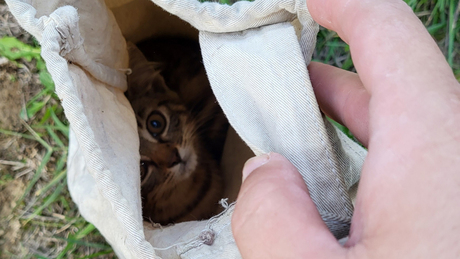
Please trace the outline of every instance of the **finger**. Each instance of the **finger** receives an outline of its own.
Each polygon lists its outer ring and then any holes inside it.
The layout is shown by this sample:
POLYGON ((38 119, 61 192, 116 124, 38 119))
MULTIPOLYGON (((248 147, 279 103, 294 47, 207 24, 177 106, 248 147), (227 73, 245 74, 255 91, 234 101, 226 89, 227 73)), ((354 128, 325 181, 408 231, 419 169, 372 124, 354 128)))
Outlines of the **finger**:
POLYGON ((322 25, 337 32, 350 46, 354 63, 365 85, 372 89, 376 79, 380 79, 379 85, 391 88, 397 88, 395 84, 387 84, 387 82, 396 82, 407 79, 409 72, 416 72, 420 75, 432 75, 432 79, 447 74, 453 77, 452 73, 437 45, 429 34, 424 26, 409 7, 403 1, 397 0, 364 1, 360 0, 351 0, 347 1, 337 0, 308 0, 307 4, 314 19, 322 25))
POLYGON ((243 258, 247 259, 254 258, 335 258, 343 253, 342 249, 321 219, 315 206, 309 196, 307 188, 297 170, 287 159, 276 153, 271 154, 249 160, 245 166, 244 175, 248 177, 243 182, 232 219, 232 228, 235 239, 243 258), (253 171, 247 176, 252 169, 253 171))
MULTIPOLYGON (((307 4, 314 19, 324 26, 336 31, 349 44, 356 69, 364 86, 371 95, 370 110, 370 126, 371 140, 373 131, 383 130, 380 135, 390 136, 402 139, 401 145, 407 145, 411 137, 420 137, 410 133, 414 130, 428 128, 432 125, 441 124, 447 118, 438 116, 440 112, 446 114, 452 113, 459 105, 460 88, 452 72, 440 50, 423 25, 404 1, 396 0, 366 1, 358 0, 343 1, 339 0, 308 0, 307 4), (388 126, 398 117, 408 118, 401 121, 401 125, 388 126), (438 101, 441 99, 454 101, 438 101), (379 116, 372 116, 373 112, 379 116), (436 91, 435 97, 432 91, 436 91)), ((386 142, 379 139, 379 143, 386 142)))
POLYGON ((448 233, 448 230, 432 230, 431 226, 445 226, 452 229, 458 227, 454 218, 459 218, 455 212, 444 213, 446 208, 455 207, 438 201, 452 201, 451 197, 458 195, 458 186, 454 187, 452 183, 459 183, 458 169, 460 164, 457 158, 460 151, 458 128, 460 124, 460 87, 440 50, 424 27, 406 4, 399 0, 347 0, 308 0, 307 4, 314 19, 324 26, 336 31, 349 44, 356 69, 364 86, 371 96, 369 104, 369 153, 362 171, 352 226, 351 245, 365 239, 368 248, 371 239, 382 241, 389 240, 397 240, 391 244, 400 250, 423 246, 422 242, 414 246, 409 245, 407 235, 418 233, 418 236, 429 236, 433 233, 448 233), (442 172, 442 177, 434 177, 434 172, 442 172), (440 190, 440 194, 434 198, 432 194, 440 190), (442 224, 445 222, 455 222, 451 224, 442 224))
POLYGON ((369 136, 368 132, 369 118, 369 94, 364 88, 357 74, 350 72, 328 65, 316 62, 311 62, 308 68, 313 87, 321 109, 324 113, 336 121, 346 126, 361 143, 367 146, 369 136))
MULTIPOLYGON (((395 0, 364 1, 360 0, 308 0, 307 4, 314 19, 323 25, 338 32, 341 37, 349 43, 354 63, 362 83, 371 96, 369 104, 369 146, 370 153, 368 160, 373 157, 372 153, 378 151, 374 164, 378 164, 373 170, 373 175, 398 175, 408 168, 424 168, 428 176, 428 169, 439 170, 436 163, 426 164, 431 161, 442 160, 448 152, 439 152, 440 156, 431 156, 429 161, 425 157, 427 147, 442 147, 451 153, 457 152, 458 146, 453 140, 460 137, 457 127, 460 123, 460 87, 440 50, 427 31, 412 11, 403 1, 395 0), (427 138, 427 136, 438 136, 435 138, 427 138), (398 161, 404 161, 404 166, 398 161)), ((373 185, 382 186, 380 178, 372 177, 373 185)), ((363 180, 360 185, 367 184, 366 170, 363 170, 363 180)), ((414 174, 420 170, 414 170, 410 177, 421 177, 414 174)), ((369 186, 370 190, 376 186, 369 186)))

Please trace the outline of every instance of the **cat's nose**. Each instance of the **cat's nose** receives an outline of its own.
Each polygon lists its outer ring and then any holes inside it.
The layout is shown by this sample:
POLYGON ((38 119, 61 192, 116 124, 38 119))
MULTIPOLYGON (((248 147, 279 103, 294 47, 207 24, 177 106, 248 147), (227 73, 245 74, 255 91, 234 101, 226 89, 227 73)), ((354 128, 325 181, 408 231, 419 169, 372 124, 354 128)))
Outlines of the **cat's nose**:
POLYGON ((171 153, 168 163, 168 168, 174 167, 176 165, 182 162, 182 160, 179 153, 177 148, 174 148, 174 149, 171 153))

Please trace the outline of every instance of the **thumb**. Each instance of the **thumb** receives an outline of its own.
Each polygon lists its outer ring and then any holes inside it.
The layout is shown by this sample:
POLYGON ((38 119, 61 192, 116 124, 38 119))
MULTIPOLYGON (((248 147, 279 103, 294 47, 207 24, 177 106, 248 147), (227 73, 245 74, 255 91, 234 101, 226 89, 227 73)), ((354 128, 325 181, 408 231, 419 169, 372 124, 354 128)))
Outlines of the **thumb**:
POLYGON ((243 258, 247 259, 254 258, 337 258, 345 254, 345 249, 341 247, 323 222, 314 204, 310 198, 307 188, 296 168, 284 156, 274 153, 254 157, 246 162, 243 172, 243 181, 232 219, 232 229, 235 240, 243 258))

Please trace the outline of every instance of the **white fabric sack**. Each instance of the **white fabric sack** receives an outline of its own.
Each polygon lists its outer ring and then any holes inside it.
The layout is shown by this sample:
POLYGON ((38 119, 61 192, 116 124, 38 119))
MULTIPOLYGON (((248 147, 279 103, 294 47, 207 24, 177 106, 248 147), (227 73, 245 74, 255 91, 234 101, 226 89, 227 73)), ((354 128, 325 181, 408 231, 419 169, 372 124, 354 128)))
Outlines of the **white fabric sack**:
MULTIPOLYGON (((85 218, 100 230, 120 258, 240 258, 231 231, 230 222, 233 206, 228 206, 224 213, 207 221, 187 222, 160 228, 156 228, 142 221, 140 196, 139 143, 135 118, 129 103, 123 93, 127 86, 126 75, 128 60, 125 38, 134 41, 157 35, 178 35, 194 37, 194 30, 187 24, 163 11, 147 0, 94 0, 90 1, 68 0, 6 0, 13 14, 24 28, 36 37, 42 46, 42 55, 56 84, 56 91, 61 100, 71 128, 68 164, 68 184, 72 197, 85 218)), ((223 169, 230 182, 239 184, 241 166, 247 156, 247 145, 256 154, 273 151, 283 154, 299 169, 324 220, 337 238, 347 235, 353 208, 350 193, 357 182, 366 152, 325 120, 320 112, 312 90, 306 66, 310 61, 318 28, 308 12, 305 0, 256 0, 252 2, 239 2, 231 6, 200 2, 196 0, 153 0, 155 4, 186 21, 198 30, 205 66, 214 92, 235 131, 230 131, 224 152, 223 169), (293 20, 299 21, 298 34, 293 25, 293 20), (238 135, 246 144, 238 142, 238 135)))

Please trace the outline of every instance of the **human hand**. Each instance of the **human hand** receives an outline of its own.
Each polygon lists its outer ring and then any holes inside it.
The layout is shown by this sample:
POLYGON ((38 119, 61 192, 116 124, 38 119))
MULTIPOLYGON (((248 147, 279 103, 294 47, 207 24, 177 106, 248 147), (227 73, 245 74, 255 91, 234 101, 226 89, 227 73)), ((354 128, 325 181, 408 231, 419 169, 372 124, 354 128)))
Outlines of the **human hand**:
POLYGON ((460 87, 444 57, 422 24, 405 3, 399 0, 366 1, 360 0, 307 0, 308 7, 314 19, 322 25, 337 32, 343 40, 349 44, 358 75, 318 63, 312 63, 309 67, 310 76, 321 108, 325 113, 347 126, 368 148, 369 152, 363 167, 349 239, 344 248, 339 244, 325 226, 308 194, 308 190, 295 167, 280 155, 272 153, 249 160, 243 171, 244 180, 232 219, 232 228, 235 239, 243 258, 460 258, 460 87))

